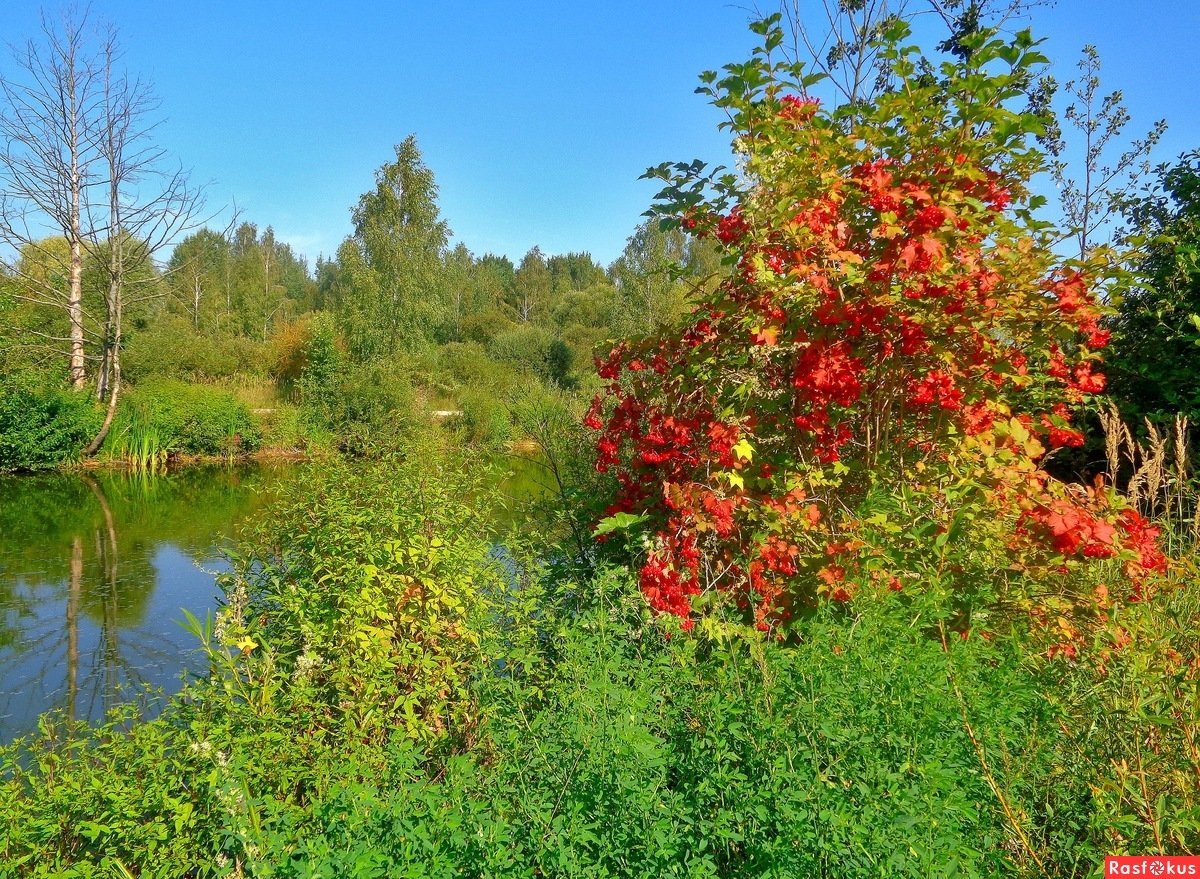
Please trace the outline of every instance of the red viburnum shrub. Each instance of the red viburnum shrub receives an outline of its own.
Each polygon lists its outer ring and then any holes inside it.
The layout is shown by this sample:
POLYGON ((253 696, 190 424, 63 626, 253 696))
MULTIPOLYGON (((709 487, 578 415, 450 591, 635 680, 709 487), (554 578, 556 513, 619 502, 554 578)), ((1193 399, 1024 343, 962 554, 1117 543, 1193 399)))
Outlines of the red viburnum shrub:
POLYGON ((707 73, 708 92, 730 116, 740 174, 705 173, 699 162, 651 170, 667 182, 658 209, 665 220, 720 242, 730 272, 718 289, 702 298, 683 329, 618 344, 597 365, 607 391, 594 401, 586 423, 599 432, 597 469, 613 472, 619 488, 608 512, 636 514, 646 533, 640 585, 650 605, 691 625, 712 604, 733 603, 762 629, 782 632, 798 609, 824 599, 847 602, 872 585, 896 591, 938 587, 1056 627, 1059 651, 1074 650, 1079 627, 1057 624, 1064 616, 1102 618, 1114 601, 1139 600, 1166 565, 1153 528, 1109 490, 1058 484, 1039 467, 1049 449, 1083 442, 1072 416, 1089 396, 1104 390, 1098 352, 1108 340, 1095 288, 1107 279, 1103 264, 1064 261, 1053 251, 1054 230, 1034 218, 1030 182, 1043 160, 1029 143, 1039 120, 1011 109, 1032 66, 1043 61, 1027 34, 1012 46, 982 37, 969 59, 920 74, 911 49, 883 45, 896 84, 870 104, 826 110, 806 92, 815 82, 794 65, 773 63, 766 47, 721 80, 707 73), (1087 565, 1123 565, 1123 595, 1099 587, 1087 565))

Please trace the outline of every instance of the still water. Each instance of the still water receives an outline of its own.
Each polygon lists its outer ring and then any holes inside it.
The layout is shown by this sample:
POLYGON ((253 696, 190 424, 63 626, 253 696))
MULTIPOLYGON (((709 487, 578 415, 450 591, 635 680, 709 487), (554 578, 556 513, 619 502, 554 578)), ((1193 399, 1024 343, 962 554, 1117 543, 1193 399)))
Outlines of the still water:
MULTIPOLYGON (((117 703, 137 696, 146 684, 169 693, 179 690, 186 675, 205 672, 195 637, 181 626, 184 608, 202 619, 218 607, 217 573, 229 569, 221 552, 230 546, 241 525, 262 512, 276 491, 298 476, 301 465, 193 468, 158 476, 120 472, 0 476, 0 744, 36 730, 40 713, 56 709, 77 720, 98 721, 117 703)), ((494 463, 501 494, 512 501, 489 513, 499 526, 519 520, 521 506, 552 491, 545 465, 521 456, 505 456, 494 463)))
POLYGON ((77 473, 0 478, 0 743, 35 730, 39 713, 56 708, 79 720, 98 720, 118 701, 133 696, 144 685, 177 691, 186 673, 202 671, 195 637, 179 625, 184 607, 201 618, 217 607, 216 573, 227 568, 221 553, 242 523, 270 501, 272 490, 295 475, 296 467, 201 467, 155 476, 120 473, 77 473))

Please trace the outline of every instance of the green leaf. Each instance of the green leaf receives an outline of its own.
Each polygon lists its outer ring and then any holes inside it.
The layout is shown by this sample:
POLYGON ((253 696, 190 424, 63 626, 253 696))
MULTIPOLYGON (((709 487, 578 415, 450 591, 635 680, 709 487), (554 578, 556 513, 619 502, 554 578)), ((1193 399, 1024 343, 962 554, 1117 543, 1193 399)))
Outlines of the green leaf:
POLYGON ((592 533, 596 536, 600 536, 618 531, 630 529, 647 520, 648 516, 644 514, 637 515, 621 512, 600 521, 592 533))

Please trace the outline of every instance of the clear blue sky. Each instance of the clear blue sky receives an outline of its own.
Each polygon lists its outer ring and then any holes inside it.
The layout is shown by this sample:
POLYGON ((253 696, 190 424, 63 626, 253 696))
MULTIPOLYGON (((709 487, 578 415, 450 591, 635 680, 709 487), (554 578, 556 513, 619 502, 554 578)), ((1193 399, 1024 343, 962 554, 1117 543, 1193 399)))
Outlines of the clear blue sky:
MULTIPOLYGON (((92 0, 92 12, 119 27, 129 67, 155 83, 167 120, 158 138, 209 187, 212 207, 236 202, 245 219, 273 229, 309 259, 332 253, 350 229, 349 210, 397 143, 413 132, 440 186, 440 206, 456 237, 477 253, 500 252, 516 260, 535 243, 550 254, 585 249, 605 264, 615 258, 656 191, 654 184, 636 180, 649 164, 697 157, 720 161, 727 153, 719 114, 693 93, 699 71, 746 57, 754 42, 746 27, 750 2, 733 5, 713 0, 561 2, 306 2, 267 0, 92 0)), ((1094 43, 1102 53, 1104 89, 1122 88, 1139 132, 1162 116, 1172 125, 1157 155, 1163 162, 1200 145, 1200 100, 1197 96, 1200 1, 1178 0, 1060 0, 1055 7, 1037 11, 1029 22, 1055 63, 1060 80, 1069 79, 1083 43, 1094 43)), ((0 3, 0 37, 11 45, 37 33, 39 5, 28 0, 0 3)))

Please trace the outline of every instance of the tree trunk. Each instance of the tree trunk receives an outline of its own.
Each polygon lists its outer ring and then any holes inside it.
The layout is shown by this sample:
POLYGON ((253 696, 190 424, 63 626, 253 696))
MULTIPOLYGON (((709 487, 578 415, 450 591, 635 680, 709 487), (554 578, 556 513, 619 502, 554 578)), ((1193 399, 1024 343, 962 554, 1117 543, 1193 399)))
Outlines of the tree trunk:
POLYGON ((71 203, 69 221, 70 270, 67 308, 70 327, 70 366, 69 379, 74 388, 81 389, 86 381, 82 295, 82 218, 84 190, 81 157, 83 137, 80 100, 75 61, 73 53, 65 85, 69 106, 68 112, 70 163, 69 183, 71 203))
POLYGON ((96 400, 103 403, 106 399, 110 385, 111 368, 110 351, 110 342, 106 339, 104 343, 101 359, 96 378, 96 400))
POLYGON ((92 457, 97 453, 103 444, 110 430, 114 418, 121 385, 121 377, 119 360, 114 357, 112 368, 113 381, 110 388, 108 402, 104 419, 100 429, 96 436, 83 451, 83 457, 92 457))
POLYGON ((106 299, 105 363, 107 368, 106 372, 111 375, 111 383, 108 388, 108 403, 104 419, 98 433, 83 451, 84 457, 92 457, 99 451, 110 430, 115 414, 121 386, 121 373, 120 356, 122 339, 123 285, 124 256, 118 235, 110 244, 109 288, 106 299))
POLYGON ((70 270, 67 308, 70 327, 70 384, 77 389, 84 387, 86 380, 82 294, 82 255, 80 207, 82 195, 82 185, 79 172, 75 165, 77 159, 72 156, 72 207, 70 245, 70 270))

